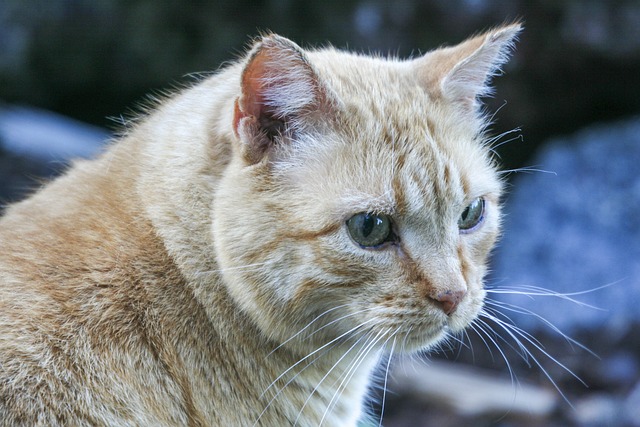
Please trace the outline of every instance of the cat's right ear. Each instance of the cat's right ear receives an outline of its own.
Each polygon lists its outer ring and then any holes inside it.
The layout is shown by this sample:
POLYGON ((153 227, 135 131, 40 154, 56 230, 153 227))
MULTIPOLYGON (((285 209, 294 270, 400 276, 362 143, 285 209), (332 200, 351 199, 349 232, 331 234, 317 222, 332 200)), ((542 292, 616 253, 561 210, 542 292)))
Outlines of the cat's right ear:
POLYGON ((235 101, 233 129, 241 144, 244 159, 249 165, 257 163, 274 151, 276 144, 292 137, 303 127, 305 116, 319 109, 323 96, 316 74, 306 59, 303 50, 288 39, 275 35, 270 35, 263 38, 253 47, 241 76, 241 94, 235 101))
POLYGON ((509 25, 503 26, 467 40, 455 46, 438 49, 428 53, 416 61, 418 77, 427 91, 434 99, 443 98, 457 105, 464 114, 471 118, 478 117, 479 104, 478 99, 491 93, 490 81, 491 77, 498 73, 501 67, 508 59, 518 34, 523 27, 519 22, 509 25))

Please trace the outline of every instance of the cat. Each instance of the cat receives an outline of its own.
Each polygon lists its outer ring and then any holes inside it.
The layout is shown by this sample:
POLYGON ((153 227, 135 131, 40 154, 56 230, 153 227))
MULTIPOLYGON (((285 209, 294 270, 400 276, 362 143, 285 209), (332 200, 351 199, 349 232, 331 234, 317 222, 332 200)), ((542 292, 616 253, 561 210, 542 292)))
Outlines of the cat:
POLYGON ((386 354, 423 351, 470 325, 483 306, 487 257, 500 232, 500 197, 503 186, 485 136, 487 123, 478 99, 490 92, 489 81, 507 59, 521 27, 518 23, 499 27, 458 44, 406 60, 349 53, 332 48, 304 49, 282 36, 268 34, 256 39, 246 57, 160 103, 152 112, 126 129, 97 159, 80 161, 31 197, 7 208, 0 230, 0 426, 150 426, 353 426, 368 415, 363 406, 373 372, 386 354))

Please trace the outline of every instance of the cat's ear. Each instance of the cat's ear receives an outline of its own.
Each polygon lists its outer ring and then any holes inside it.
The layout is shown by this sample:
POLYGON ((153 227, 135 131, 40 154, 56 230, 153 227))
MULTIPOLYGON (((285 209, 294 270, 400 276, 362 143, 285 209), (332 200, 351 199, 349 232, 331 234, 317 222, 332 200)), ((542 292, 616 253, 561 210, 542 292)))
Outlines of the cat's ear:
POLYGON ((417 61, 419 78, 429 93, 436 98, 441 97, 460 106, 464 112, 476 116, 479 105, 478 98, 491 94, 491 89, 489 85, 491 77, 497 74, 502 66, 508 59, 517 36, 522 28, 521 24, 517 23, 511 25, 503 26, 467 40, 455 46, 439 49, 428 53, 417 61))
POLYGON ((319 109, 323 96, 316 74, 308 62, 301 48, 288 39, 275 35, 270 35, 263 38, 253 47, 241 76, 241 95, 236 99, 234 113, 233 126, 235 134, 241 141, 243 155, 248 164, 256 164, 272 151, 277 141, 282 141, 293 136, 303 125, 304 116, 319 109))

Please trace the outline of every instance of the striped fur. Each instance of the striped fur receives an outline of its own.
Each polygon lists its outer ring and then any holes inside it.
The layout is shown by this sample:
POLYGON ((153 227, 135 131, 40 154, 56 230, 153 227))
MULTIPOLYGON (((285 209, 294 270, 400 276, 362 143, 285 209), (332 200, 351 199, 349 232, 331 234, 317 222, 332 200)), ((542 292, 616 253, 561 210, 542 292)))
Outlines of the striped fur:
POLYGON ((156 426, 353 425, 364 415, 362 405, 372 372, 382 354, 430 348, 451 332, 461 331, 477 316, 485 298, 482 284, 487 256, 499 232, 501 185, 483 138, 485 124, 475 98, 487 92, 487 80, 502 63, 520 26, 512 25, 488 32, 452 48, 441 49, 409 61, 351 54, 330 48, 306 51, 285 39, 271 34, 259 39, 245 59, 162 103, 107 149, 97 160, 77 162, 68 172, 25 201, 9 207, 0 224, 0 425, 156 426), (344 222, 359 211, 390 215, 398 241, 378 249, 362 249, 350 239, 344 222), (471 233, 460 234, 456 220, 475 197, 486 198, 485 222, 471 233), (456 310, 448 316, 432 297, 452 291, 465 293, 456 310))

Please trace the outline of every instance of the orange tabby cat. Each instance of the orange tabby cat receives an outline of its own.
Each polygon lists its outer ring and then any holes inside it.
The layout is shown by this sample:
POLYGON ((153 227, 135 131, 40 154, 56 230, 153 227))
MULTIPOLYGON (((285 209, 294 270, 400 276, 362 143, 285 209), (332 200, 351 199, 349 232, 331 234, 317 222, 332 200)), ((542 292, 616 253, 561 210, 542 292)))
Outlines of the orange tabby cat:
POLYGON ((485 261, 499 231, 501 185, 482 135, 486 125, 476 99, 488 92, 487 81, 505 60, 520 25, 504 27, 412 60, 385 59, 326 49, 307 51, 276 34, 259 39, 244 60, 164 102, 96 160, 80 162, 32 197, 9 208, 0 224, 0 425, 154 426, 353 425, 364 415, 361 407, 372 371, 383 354, 425 349, 473 322, 483 304, 485 261))

